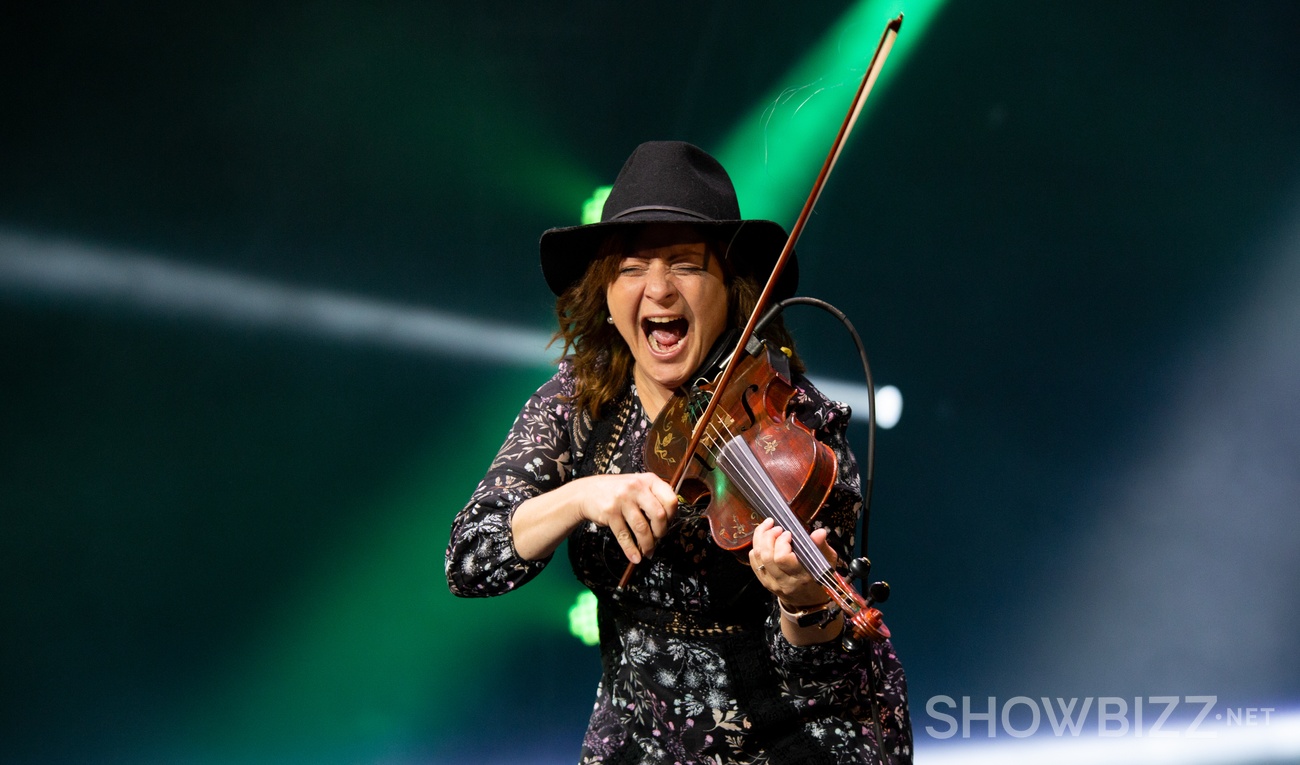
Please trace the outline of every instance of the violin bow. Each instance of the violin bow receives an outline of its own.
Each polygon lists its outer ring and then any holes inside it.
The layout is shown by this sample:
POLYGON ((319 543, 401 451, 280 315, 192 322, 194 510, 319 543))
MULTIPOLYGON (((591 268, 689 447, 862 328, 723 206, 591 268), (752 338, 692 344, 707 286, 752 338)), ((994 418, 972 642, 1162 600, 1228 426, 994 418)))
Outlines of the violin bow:
MULTIPOLYGON (((751 338, 782 272, 815 206, 893 46, 903 19, 902 13, 887 23, 873 56, 809 194, 765 285, 725 367, 714 386, 714 394, 697 421, 685 454, 694 454, 706 432, 706 427, 714 413, 721 398, 721 392, 726 389, 734 375, 742 352, 751 338)), ((672 483, 675 491, 679 492, 690 460, 683 460, 675 472, 672 483)), ((638 564, 629 563, 616 589, 621 592, 629 581, 638 564)))

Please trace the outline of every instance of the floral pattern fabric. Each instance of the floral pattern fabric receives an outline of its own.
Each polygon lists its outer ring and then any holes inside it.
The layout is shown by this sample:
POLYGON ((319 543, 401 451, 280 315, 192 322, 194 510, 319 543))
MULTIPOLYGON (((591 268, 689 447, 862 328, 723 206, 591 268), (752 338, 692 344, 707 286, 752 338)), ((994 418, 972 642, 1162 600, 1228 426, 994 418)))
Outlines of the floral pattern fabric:
MULTIPOLYGON (((910 763, 912 739, 903 670, 890 642, 873 643, 856 652, 845 651, 838 639, 814 646, 793 646, 782 635, 775 600, 737 556, 712 543, 707 518, 684 508, 677 522, 621 593, 614 592, 628 562, 609 530, 587 522, 571 533, 567 548, 573 571, 598 597, 603 674, 580 757, 582 765, 625 763, 730 763, 750 765, 797 763, 910 763)), ((445 562, 449 586, 457 596, 498 596, 528 582, 551 562, 522 560, 514 550, 510 516, 522 502, 593 471, 595 449, 609 459, 605 472, 644 472, 642 451, 650 426, 631 385, 623 404, 632 408, 620 432, 572 411, 573 379, 566 361, 557 373, 528 400, 472 499, 454 520, 445 562)), ((789 410, 837 453, 839 478, 813 526, 828 528, 830 542, 842 556, 852 549, 861 502, 856 463, 845 439, 848 407, 826 399, 803 378, 795 378, 797 391, 789 410)))

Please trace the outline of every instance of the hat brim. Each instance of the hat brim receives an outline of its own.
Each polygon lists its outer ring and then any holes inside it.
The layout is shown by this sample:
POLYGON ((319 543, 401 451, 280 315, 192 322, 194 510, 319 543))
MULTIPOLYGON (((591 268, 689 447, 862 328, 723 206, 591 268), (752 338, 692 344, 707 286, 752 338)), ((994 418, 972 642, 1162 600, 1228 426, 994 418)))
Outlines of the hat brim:
MULTIPOLYGON (((582 278, 606 238, 615 231, 650 225, 683 223, 705 230, 711 230, 732 243, 726 260, 736 274, 753 278, 761 288, 767 281, 788 239, 786 232, 778 223, 765 220, 744 220, 720 221, 667 217, 660 213, 639 219, 635 214, 615 220, 571 227, 551 229, 544 232, 539 242, 541 267, 547 285, 557 297, 582 278)), ((794 295, 798 284, 798 262, 792 251, 774 289, 773 300, 780 300, 794 295)))

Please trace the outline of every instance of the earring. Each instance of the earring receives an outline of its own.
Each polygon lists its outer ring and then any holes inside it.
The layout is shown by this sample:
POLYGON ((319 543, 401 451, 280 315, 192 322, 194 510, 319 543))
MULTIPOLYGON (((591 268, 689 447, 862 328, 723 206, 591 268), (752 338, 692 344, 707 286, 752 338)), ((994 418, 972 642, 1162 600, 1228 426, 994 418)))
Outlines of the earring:
POLYGON ((606 321, 609 324, 613 324, 614 320, 612 316, 607 316, 606 321))

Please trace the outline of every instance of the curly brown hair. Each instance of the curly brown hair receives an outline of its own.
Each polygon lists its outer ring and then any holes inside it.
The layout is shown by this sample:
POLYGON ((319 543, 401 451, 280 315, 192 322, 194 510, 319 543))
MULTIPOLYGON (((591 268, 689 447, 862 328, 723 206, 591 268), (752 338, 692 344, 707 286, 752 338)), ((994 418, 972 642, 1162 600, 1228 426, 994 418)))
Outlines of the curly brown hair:
MULTIPOLYGON (((599 417, 604 406, 618 398, 626 388, 634 365, 632 353, 616 327, 607 321, 608 314, 606 298, 607 287, 616 279, 623 256, 630 250, 635 231, 620 231, 610 235, 599 248, 583 277, 557 299, 556 310, 559 327, 551 342, 563 341, 563 354, 570 357, 575 381, 574 405, 594 417, 599 417)), ((727 240, 704 237, 709 255, 717 258, 723 270, 728 296, 727 329, 742 329, 752 313, 762 288, 748 275, 737 275, 726 254, 727 240)), ((798 373, 805 370, 796 352, 793 340, 779 315, 763 329, 761 338, 790 351, 791 368, 798 373)))

